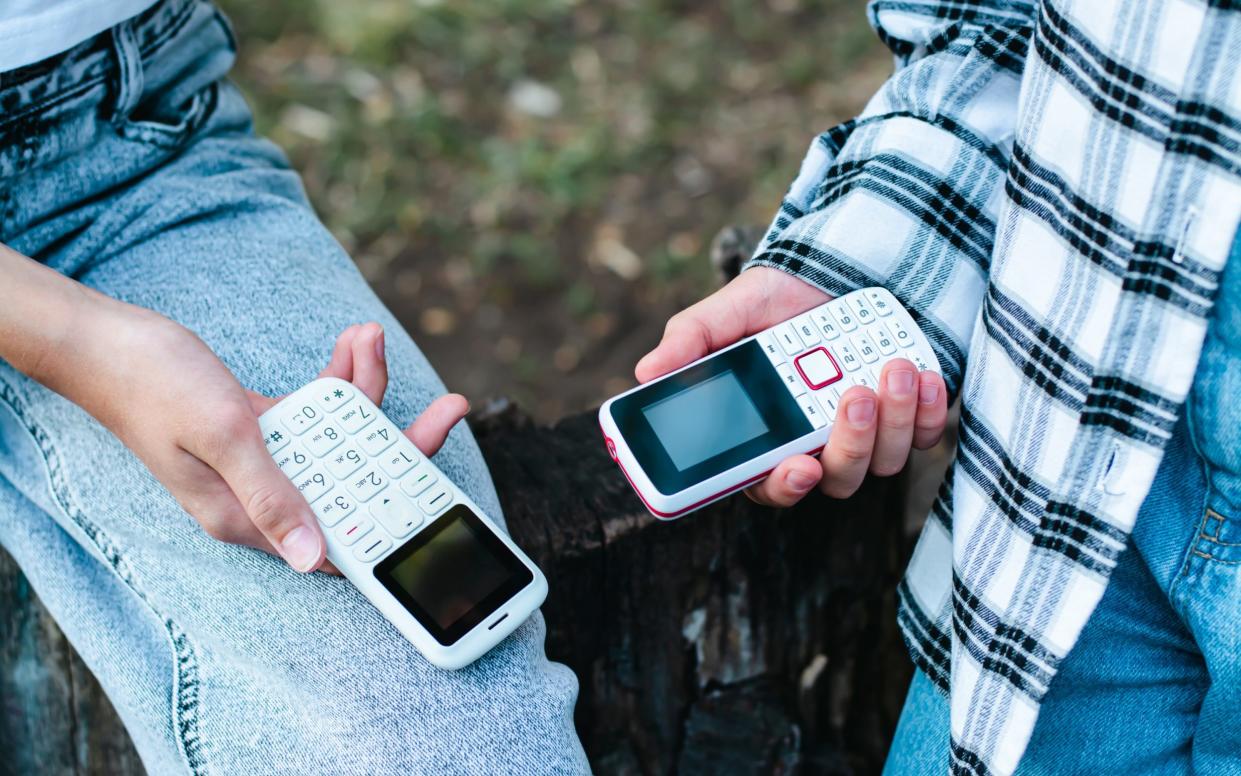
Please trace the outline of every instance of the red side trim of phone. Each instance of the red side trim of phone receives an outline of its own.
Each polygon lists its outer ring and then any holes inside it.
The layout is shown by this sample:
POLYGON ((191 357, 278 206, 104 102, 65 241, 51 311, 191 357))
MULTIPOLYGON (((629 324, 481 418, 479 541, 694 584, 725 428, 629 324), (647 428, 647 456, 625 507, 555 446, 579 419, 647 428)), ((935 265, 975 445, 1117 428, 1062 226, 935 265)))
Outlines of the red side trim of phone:
MULTIPOLYGON (((718 492, 676 512, 663 512, 654 508, 647 500, 633 480, 615 452, 615 444, 600 425, 609 454, 621 470, 633 490, 651 513, 661 518, 674 518, 694 510, 721 497, 742 489, 767 477, 776 467, 767 470, 738 484, 718 492)), ((816 455, 824 449, 822 445, 805 454, 810 455, 816 455)))

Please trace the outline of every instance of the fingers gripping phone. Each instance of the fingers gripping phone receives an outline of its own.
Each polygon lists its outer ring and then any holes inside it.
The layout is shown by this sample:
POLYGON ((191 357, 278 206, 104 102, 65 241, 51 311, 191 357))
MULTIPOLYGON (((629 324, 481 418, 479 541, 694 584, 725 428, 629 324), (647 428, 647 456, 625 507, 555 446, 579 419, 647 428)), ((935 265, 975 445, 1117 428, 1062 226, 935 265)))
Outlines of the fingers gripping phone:
POLYGON ((268 451, 310 504, 325 534, 328 558, 432 664, 449 670, 466 666, 487 652, 532 615, 545 599, 549 586, 539 568, 468 496, 439 470, 364 394, 349 383, 335 378, 321 378, 290 394, 258 419, 268 451))
POLYGON ((818 454, 827 442, 841 396, 850 386, 859 385, 877 389, 879 370, 888 359, 907 358, 921 371, 941 371, 928 339, 887 289, 875 287, 854 291, 696 361, 676 371, 607 400, 599 410, 599 420, 609 452, 650 512, 661 520, 677 518, 765 478, 782 459, 798 454, 818 454))

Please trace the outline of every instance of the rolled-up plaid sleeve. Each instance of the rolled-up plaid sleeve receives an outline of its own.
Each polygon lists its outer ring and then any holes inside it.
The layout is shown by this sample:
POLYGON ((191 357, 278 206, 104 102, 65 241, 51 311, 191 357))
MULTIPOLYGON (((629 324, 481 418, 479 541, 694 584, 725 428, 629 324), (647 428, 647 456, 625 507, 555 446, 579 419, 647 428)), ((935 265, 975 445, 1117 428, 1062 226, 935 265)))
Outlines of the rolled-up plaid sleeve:
POLYGON ((985 288, 1016 119, 1020 77, 1033 24, 1032 4, 1003 2, 876 0, 867 7, 872 25, 896 57, 897 69, 857 118, 826 131, 814 140, 769 230, 747 267, 766 266, 787 271, 835 296, 871 285, 887 286, 911 312, 934 345, 952 395, 960 389, 970 338, 985 288))

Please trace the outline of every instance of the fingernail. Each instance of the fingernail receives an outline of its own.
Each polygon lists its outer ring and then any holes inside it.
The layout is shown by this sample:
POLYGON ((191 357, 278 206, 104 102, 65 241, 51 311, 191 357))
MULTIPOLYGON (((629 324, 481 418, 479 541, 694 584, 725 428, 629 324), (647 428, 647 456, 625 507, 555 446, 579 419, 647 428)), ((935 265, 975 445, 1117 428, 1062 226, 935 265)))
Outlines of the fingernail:
POLYGON ((787 475, 786 480, 790 487, 797 492, 804 492, 810 490, 816 482, 815 478, 802 471, 794 470, 787 475))
POLYGON ((919 403, 926 405, 934 404, 937 401, 939 393, 939 385, 933 382, 925 382, 920 385, 919 392, 919 403))
POLYGON ((381 326, 375 341, 375 347, 376 357, 381 360, 384 358, 384 332, 381 326))
POLYGON ((850 423, 855 427, 862 428, 869 426, 874 417, 875 411, 875 403, 874 399, 868 397, 852 401, 847 409, 847 416, 850 423))
POLYGON ((886 377, 886 385, 890 395, 902 397, 910 395, 914 391, 915 376, 912 371, 905 369, 889 371, 886 377))
POLYGON ((320 546, 318 538, 310 528, 303 526, 299 526, 290 531, 283 540, 281 544, 282 553, 291 566, 297 570, 303 572, 311 570, 319 558, 320 546))

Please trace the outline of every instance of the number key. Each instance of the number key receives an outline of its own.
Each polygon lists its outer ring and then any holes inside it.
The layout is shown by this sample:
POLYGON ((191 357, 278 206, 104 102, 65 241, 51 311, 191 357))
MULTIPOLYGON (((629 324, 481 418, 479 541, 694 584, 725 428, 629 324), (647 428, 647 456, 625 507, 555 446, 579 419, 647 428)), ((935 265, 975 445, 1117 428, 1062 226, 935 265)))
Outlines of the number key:
POLYGON ((875 320, 875 316, 873 312, 862 296, 853 296, 850 301, 853 308, 860 323, 864 325, 868 324, 875 320))
POLYGON ((848 371, 855 371, 861 366, 861 362, 854 350, 849 344, 843 342, 835 346, 836 352, 839 357, 838 362, 848 371))
POLYGON ((349 489, 359 501, 365 502, 372 498, 387 485, 388 481, 374 466, 365 470, 359 475, 352 476, 349 482, 349 489))
POLYGON ((388 451, 381 460, 381 466, 388 475, 394 479, 399 478, 419 463, 421 457, 411 444, 402 444, 388 451))
POLYGON ((355 434, 374 420, 379 412, 360 403, 355 403, 341 412, 338 421, 345 431, 351 435, 355 434))
POLYGON ((869 363, 873 363, 878 359, 879 355, 878 351, 867 335, 863 333, 859 333, 852 338, 852 343, 860 354, 864 362, 869 363))
POLYGON ((326 527, 332 527, 354 511, 356 507, 355 500, 346 495, 337 493, 334 497, 321 499, 311 506, 322 524, 326 527))
POLYGON ((366 459, 356 447, 349 446, 334 451, 325 462, 328 470, 337 479, 342 481, 362 466, 366 459))
POLYGON ((775 337, 787 354, 792 355, 799 353, 805 348, 799 335, 790 323, 786 323, 777 327, 774 332, 775 337))
POLYGON ((365 453, 371 456, 375 456, 396 442, 402 435, 393 425, 387 422, 382 422, 375 425, 358 437, 359 445, 365 453))
POLYGON ((332 488, 332 482, 324 471, 317 465, 313 465, 305 472, 293 480, 294 484, 307 500, 312 503, 332 488))
POLYGON ((309 434, 305 439, 305 443, 309 451, 314 455, 321 458, 326 455, 344 441, 344 434, 333 424, 324 424, 309 434))
POLYGON ((881 324, 874 329, 875 341, 882 355, 889 356, 896 352, 896 346, 890 334, 884 326, 881 324))
POLYGON ((807 348, 820 342, 820 337, 817 327, 814 323, 809 315, 803 315, 794 320, 794 327, 807 348))
POLYGON ((274 459, 281 470, 291 479, 306 469, 311 463, 311 457, 297 445, 286 448, 275 455, 274 459))
POLYGON ((824 307, 812 311, 812 317, 827 340, 830 341, 835 339, 840 335, 840 331, 834 319, 828 314, 827 309, 824 307))
POLYGON ((287 428, 295 434, 301 435, 322 420, 322 411, 310 404, 293 409, 292 414, 285 418, 284 423, 287 428))
POLYGON ((857 328, 857 322, 854 318, 850 309, 843 299, 839 299, 831 303, 832 311, 835 318, 839 324, 841 330, 845 332, 851 332, 857 328))
POLYGON ((914 339, 909 332, 900 322, 897 318, 893 318, 887 323, 897 343, 903 347, 911 347, 914 343, 914 339))

